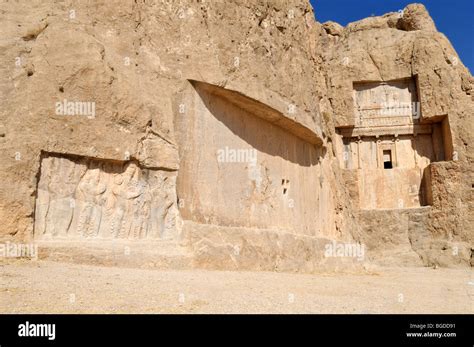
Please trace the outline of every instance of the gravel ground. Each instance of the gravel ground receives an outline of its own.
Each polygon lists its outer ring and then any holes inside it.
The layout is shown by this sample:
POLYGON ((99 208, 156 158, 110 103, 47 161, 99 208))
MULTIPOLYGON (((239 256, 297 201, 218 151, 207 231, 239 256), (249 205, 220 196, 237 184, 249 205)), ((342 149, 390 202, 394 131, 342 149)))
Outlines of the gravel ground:
POLYGON ((56 262, 16 260, 0 263, 0 311, 4 313, 474 313, 474 275, 471 269, 391 268, 376 268, 368 274, 297 274, 262 272, 241 272, 196 270, 188 271, 151 270, 83 265, 56 262))

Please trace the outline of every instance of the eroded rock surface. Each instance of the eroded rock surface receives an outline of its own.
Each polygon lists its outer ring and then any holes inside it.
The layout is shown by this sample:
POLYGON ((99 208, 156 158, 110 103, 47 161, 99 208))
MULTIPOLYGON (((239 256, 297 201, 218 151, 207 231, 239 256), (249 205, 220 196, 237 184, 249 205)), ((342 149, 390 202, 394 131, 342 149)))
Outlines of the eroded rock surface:
POLYGON ((389 265, 470 265, 474 245, 472 120, 474 80, 445 36, 438 32, 424 5, 412 4, 402 11, 365 19, 343 27, 336 23, 318 24, 308 0, 276 0, 256 4, 245 1, 96 1, 92 3, 48 0, 40 2, 10 1, 0 4, 1 29, 0 54, 0 203, 1 239, 19 242, 61 239, 86 241, 116 239, 170 239, 187 247, 196 267, 262 269, 293 271, 315 271, 320 267, 361 265, 355 258, 326 259, 325 247, 333 241, 367 246, 367 259, 389 265), (391 256, 380 259, 386 248, 391 256), (403 108, 402 115, 391 112, 403 108))

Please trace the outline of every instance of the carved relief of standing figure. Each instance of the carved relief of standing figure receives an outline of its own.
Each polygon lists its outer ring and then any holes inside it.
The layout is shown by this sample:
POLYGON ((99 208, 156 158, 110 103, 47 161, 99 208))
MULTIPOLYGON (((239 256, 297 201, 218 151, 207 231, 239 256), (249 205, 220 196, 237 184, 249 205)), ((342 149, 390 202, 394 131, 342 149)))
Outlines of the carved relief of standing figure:
POLYGON ((50 201, 46 221, 46 232, 54 236, 66 236, 73 217, 74 206, 71 205, 72 198, 75 188, 74 175, 75 163, 68 159, 64 158, 58 158, 52 157, 51 160, 52 164, 51 168, 52 176, 48 188, 50 195, 50 201))
POLYGON ((122 219, 120 230, 118 236, 120 238, 128 238, 130 235, 130 231, 132 227, 134 210, 138 207, 139 201, 137 198, 143 194, 144 190, 144 186, 138 183, 139 181, 139 175, 140 173, 138 167, 133 163, 129 163, 123 175, 124 179, 122 186, 121 195, 125 200, 125 214, 126 218, 122 219))
POLYGON ((106 185, 100 182, 100 170, 98 166, 97 168, 90 169, 86 172, 78 186, 76 195, 80 205, 80 210, 77 228, 77 233, 82 236, 87 237, 93 237, 98 235, 101 219, 101 211, 100 202, 101 196, 106 190, 106 185))

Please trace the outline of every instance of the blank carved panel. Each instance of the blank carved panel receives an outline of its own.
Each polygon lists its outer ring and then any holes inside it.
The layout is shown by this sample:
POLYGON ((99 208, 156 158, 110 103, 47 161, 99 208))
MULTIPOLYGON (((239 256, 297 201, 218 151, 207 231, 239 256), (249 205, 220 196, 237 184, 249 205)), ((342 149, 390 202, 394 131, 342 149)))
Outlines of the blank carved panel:
POLYGON ((45 239, 58 238, 77 239, 92 238, 117 239, 172 238, 175 231, 175 218, 177 214, 175 187, 175 174, 171 172, 143 169, 133 162, 115 162, 77 157, 65 157, 58 155, 47 155, 42 158, 40 176, 37 193, 35 219, 35 237, 45 239))
MULTIPOLYGON (((179 198, 186 202, 180 209, 182 219, 204 224, 212 224, 221 226, 284 230, 307 235, 328 235, 332 232, 334 223, 334 207, 329 182, 322 180, 320 160, 322 153, 322 148, 251 112, 249 105, 254 105, 242 95, 241 103, 248 102, 247 106, 236 105, 233 96, 223 97, 197 86, 190 93, 188 102, 194 106, 187 117, 177 117, 176 128, 180 138, 180 165, 177 188, 179 198), (239 152, 253 154, 250 156, 238 156, 239 152), (228 157, 222 153, 237 154, 228 157)), ((224 94, 229 91, 220 91, 224 94)))

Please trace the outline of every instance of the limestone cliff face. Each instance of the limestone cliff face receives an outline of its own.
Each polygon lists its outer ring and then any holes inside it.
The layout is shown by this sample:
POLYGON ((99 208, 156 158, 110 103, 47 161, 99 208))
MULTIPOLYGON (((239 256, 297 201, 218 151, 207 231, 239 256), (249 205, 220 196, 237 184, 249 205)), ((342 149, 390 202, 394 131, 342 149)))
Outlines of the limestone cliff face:
MULTIPOLYGON (((91 238, 168 238, 182 240, 196 257, 196 265, 238 268, 287 269, 315 269, 322 261, 323 239, 367 242, 366 221, 353 201, 351 178, 339 167, 336 127, 354 125, 353 81, 387 81, 416 76, 423 119, 426 123, 448 116, 455 155, 432 169, 432 209, 422 212, 421 220, 403 240, 423 263, 468 263, 474 235, 472 219, 472 143, 473 79, 446 38, 436 28, 422 5, 410 5, 405 11, 367 19, 342 27, 334 23, 318 24, 308 0, 272 1, 252 5, 247 1, 96 1, 92 4, 48 0, 40 2, 3 2, 0 6, 2 40, 0 44, 1 73, 0 142, 0 237, 17 241, 56 237, 91 238), (257 149, 264 162, 224 165, 206 148, 214 150, 257 149), (451 241, 459 245, 462 258, 442 256, 451 241), (232 189, 232 177, 239 189, 232 189)), ((373 247, 375 256, 384 245, 379 243, 373 247)))
MULTIPOLYGON (((407 228, 402 215, 391 224, 400 223, 408 234, 411 247, 415 249, 425 264, 470 262, 474 235, 473 216, 473 151, 472 147, 473 131, 472 115, 474 110, 473 96, 474 80, 462 63, 447 38, 437 30, 424 6, 420 4, 412 4, 400 12, 369 18, 335 29, 335 23, 327 23, 323 25, 328 35, 325 39, 332 47, 325 56, 325 65, 327 73, 327 85, 330 114, 325 117, 329 120, 331 129, 341 126, 354 125, 356 121, 353 110, 353 83, 361 81, 389 81, 412 77, 416 80, 421 113, 420 124, 430 124, 446 115, 450 126, 447 142, 453 141, 445 160, 431 164, 433 203, 423 222, 415 221, 421 217, 413 215, 407 228)), ((390 221, 386 227, 382 221, 372 232, 387 236, 386 240, 390 246, 390 221)), ((384 250, 384 240, 379 239, 379 250, 384 250)), ((393 219, 390 213, 386 221, 393 219)), ((365 225, 362 230, 371 230, 365 225)))
POLYGON ((137 159, 142 166, 177 170, 179 161, 173 121, 180 108, 179 92, 188 87, 188 80, 204 81, 241 92, 250 97, 265 103, 303 124, 320 137, 320 127, 316 100, 323 93, 317 85, 325 85, 317 60, 316 51, 308 36, 315 28, 311 7, 304 1, 249 6, 244 0, 228 3, 178 2, 102 1, 91 6, 78 2, 67 3, 51 1, 38 3, 2 3, 3 32, 2 59, 6 64, 2 68, 2 173, 2 218, 5 222, 3 234, 31 235, 37 176, 42 151, 116 160, 137 159), (95 102, 95 118, 56 114, 56 103, 64 101, 95 102), (303 78, 305 83, 288 83, 303 78))

